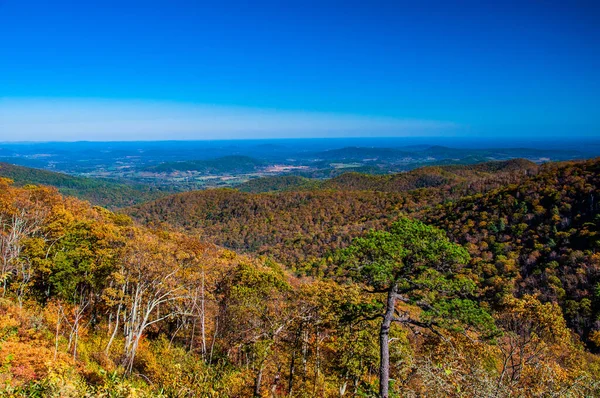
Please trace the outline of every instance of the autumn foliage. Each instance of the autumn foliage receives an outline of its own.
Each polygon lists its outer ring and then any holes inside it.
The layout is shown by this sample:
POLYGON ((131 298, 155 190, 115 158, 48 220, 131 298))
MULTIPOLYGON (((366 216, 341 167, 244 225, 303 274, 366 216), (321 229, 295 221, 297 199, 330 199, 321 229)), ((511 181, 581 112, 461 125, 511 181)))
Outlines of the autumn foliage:
POLYGON ((386 329, 390 397, 444 396, 448 397, 593 396, 600 395, 599 325, 600 282, 598 274, 598 161, 547 165, 524 172, 518 167, 499 177, 491 169, 469 171, 460 182, 406 192, 318 189, 254 195, 225 189, 177 195, 128 211, 144 223, 58 193, 54 188, 33 186, 14 187, 10 180, 0 179, 0 396, 187 397, 363 397, 379 395, 381 316, 389 310, 399 320, 386 329), (392 290, 398 296, 390 308, 388 299, 392 290))

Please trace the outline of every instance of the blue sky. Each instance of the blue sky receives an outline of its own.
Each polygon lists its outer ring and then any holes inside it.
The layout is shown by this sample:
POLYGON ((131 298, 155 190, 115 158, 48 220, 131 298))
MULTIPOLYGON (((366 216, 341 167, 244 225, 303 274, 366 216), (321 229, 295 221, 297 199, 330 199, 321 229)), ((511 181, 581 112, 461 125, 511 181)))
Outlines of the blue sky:
POLYGON ((187 139, 358 136, 567 137, 600 137, 600 2, 594 1, 455 1, 299 1, 127 1, 50 1, 0 0, 0 140, 38 140, 187 139))

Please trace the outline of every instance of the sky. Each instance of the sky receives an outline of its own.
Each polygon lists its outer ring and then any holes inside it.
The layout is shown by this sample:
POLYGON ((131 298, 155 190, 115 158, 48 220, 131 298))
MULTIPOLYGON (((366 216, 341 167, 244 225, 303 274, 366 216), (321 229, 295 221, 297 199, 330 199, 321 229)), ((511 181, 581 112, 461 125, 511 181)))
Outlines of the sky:
POLYGON ((473 137, 600 138, 600 1, 352 1, 252 1, 134 0, 74 1, 0 0, 0 141, 210 139, 375 136, 473 137))

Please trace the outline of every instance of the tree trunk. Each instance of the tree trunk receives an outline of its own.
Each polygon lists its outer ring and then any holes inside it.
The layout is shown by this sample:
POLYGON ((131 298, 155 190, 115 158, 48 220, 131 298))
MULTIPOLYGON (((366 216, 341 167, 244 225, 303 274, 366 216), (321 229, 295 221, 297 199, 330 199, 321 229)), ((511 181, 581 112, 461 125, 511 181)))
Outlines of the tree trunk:
POLYGON ((258 370, 255 381, 254 392, 253 396, 256 397, 261 397, 261 388, 264 365, 265 364, 261 363, 258 370))
POLYGON ((207 349, 206 340, 206 335, 205 312, 205 280, 204 267, 202 270, 201 299, 201 330, 202 352, 202 356, 203 360, 206 360, 207 349))
POLYGON ((292 398, 293 391, 293 387, 295 368, 295 363, 296 353, 295 346, 292 352, 292 355, 290 363, 289 375, 288 384, 288 396, 292 398))
POLYGON ((380 366, 379 373, 380 379, 379 394, 381 398, 389 398, 389 392, 389 333, 390 327, 394 317, 395 305, 397 294, 397 286, 395 283, 388 291, 386 306, 386 310, 381 324, 380 333, 380 366))

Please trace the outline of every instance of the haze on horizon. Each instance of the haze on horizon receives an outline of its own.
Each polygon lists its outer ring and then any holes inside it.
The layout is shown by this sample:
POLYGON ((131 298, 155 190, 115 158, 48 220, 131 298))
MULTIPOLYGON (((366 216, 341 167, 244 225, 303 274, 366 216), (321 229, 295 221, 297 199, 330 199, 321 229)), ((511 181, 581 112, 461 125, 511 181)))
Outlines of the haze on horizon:
POLYGON ((577 138, 600 137, 600 5, 593 1, 552 2, 511 1, 500 4, 473 1, 377 2, 256 2, 226 1, 217 3, 180 1, 109 1, 98 4, 71 1, 5 0, 0 3, 0 141, 98 141, 345 137, 577 138))

